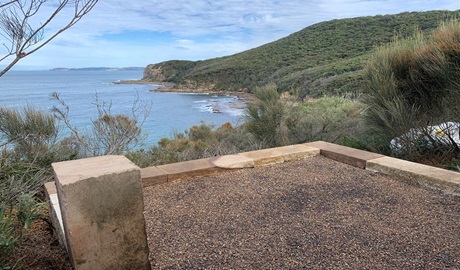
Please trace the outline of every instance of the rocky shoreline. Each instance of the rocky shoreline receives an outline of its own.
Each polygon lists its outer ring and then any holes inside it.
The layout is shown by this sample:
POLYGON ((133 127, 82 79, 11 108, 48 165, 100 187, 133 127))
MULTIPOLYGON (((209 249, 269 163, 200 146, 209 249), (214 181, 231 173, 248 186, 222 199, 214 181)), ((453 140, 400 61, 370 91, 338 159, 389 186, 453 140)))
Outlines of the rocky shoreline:
POLYGON ((131 84, 156 85, 161 87, 155 89, 149 90, 152 92, 165 92, 188 93, 204 94, 217 95, 230 95, 235 96, 246 101, 247 102, 255 100, 257 98, 253 94, 245 92, 229 91, 221 91, 209 90, 201 88, 196 89, 188 88, 179 88, 176 84, 172 83, 164 82, 154 82, 142 80, 127 80, 125 81, 113 82, 116 84, 131 84))

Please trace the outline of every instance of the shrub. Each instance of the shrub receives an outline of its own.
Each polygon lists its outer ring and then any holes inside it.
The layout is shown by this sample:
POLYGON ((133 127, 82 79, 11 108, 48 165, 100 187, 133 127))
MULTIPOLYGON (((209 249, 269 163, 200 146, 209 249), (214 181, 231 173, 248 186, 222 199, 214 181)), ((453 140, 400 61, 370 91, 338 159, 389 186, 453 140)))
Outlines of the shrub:
POLYGON ((9 152, 11 157, 21 161, 48 164, 52 161, 52 149, 57 141, 59 130, 55 119, 52 114, 43 112, 30 106, 26 106, 20 109, 6 108, 0 108, 0 142, 6 147, 5 150, 9 152))
POLYGON ((248 105, 247 111, 248 121, 245 126, 249 133, 253 135, 262 147, 272 147, 318 140, 323 140, 332 142, 336 142, 345 135, 354 136, 360 128, 358 127, 361 113, 361 103, 349 99, 338 97, 324 97, 307 101, 302 103, 297 100, 280 99, 275 85, 269 85, 256 90, 256 96, 260 99, 256 102, 248 105))
POLYGON ((344 136, 353 137, 357 137, 361 136, 362 130, 360 126, 362 104, 353 100, 345 98, 332 96, 333 97, 322 97, 317 99, 313 99, 303 103, 296 112, 301 116, 295 118, 297 120, 290 125, 291 143, 298 143, 321 140, 335 143, 340 141, 344 136))
POLYGON ((245 126, 246 130, 255 137, 255 138, 260 144, 262 148, 280 146, 289 144, 288 132, 286 124, 286 118, 289 108, 287 104, 280 100, 276 84, 270 84, 263 87, 257 87, 254 93, 258 100, 253 103, 248 104, 246 110, 247 122, 245 126))
POLYGON ((98 114, 98 118, 92 121, 91 128, 85 132, 82 132, 72 125, 69 118, 69 108, 63 99, 61 99, 58 93, 53 93, 51 96, 58 102, 60 106, 55 106, 52 110, 56 118, 62 122, 71 131, 71 136, 62 141, 62 147, 65 148, 73 149, 78 157, 83 157, 105 155, 116 154, 114 155, 124 154, 142 144, 144 136, 141 132, 143 124, 150 112, 151 104, 140 102, 138 98, 134 101, 130 115, 126 114, 111 114, 111 104, 102 103, 96 98, 95 104, 98 114))
POLYGON ((253 144, 249 136, 242 127, 234 128, 229 122, 214 130, 214 125, 202 122, 200 125, 196 125, 187 130, 183 133, 176 133, 172 139, 166 138, 162 138, 157 145, 152 147, 147 151, 141 150, 130 152, 126 155, 129 159, 139 166, 144 167, 190 160, 210 157, 236 153, 254 149, 253 144))
MULTIPOLYGON (((418 32, 411 38, 398 40, 378 50, 365 68, 365 81, 362 100, 366 107, 365 121, 368 128, 377 137, 387 145, 391 139, 399 136, 406 155, 413 160, 427 153, 424 146, 414 143, 430 133, 426 127, 450 121, 459 122, 460 98, 460 75, 460 23, 456 21, 442 24, 429 38, 418 32), (418 132, 409 132, 416 129, 418 132), (421 135, 412 136, 412 133, 421 135)), ((440 149, 435 144, 434 151, 440 149)), ((451 147, 457 147, 453 143, 451 147)))

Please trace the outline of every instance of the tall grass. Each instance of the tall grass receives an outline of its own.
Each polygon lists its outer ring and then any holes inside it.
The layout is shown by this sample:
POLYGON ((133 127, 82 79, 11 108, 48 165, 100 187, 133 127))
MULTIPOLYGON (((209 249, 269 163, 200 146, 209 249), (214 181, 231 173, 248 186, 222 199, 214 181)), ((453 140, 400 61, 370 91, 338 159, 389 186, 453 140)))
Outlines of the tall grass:
POLYGON ((431 141, 430 131, 425 127, 447 122, 459 122, 460 95, 460 24, 457 20, 441 24, 432 35, 426 36, 417 31, 412 37, 405 39, 399 39, 380 49, 375 53, 365 68, 365 79, 362 100, 366 107, 365 121, 369 130, 383 142, 388 143, 392 138, 400 137, 406 155, 413 158, 426 154, 425 149, 421 149, 419 144, 413 142, 427 136, 431 141))

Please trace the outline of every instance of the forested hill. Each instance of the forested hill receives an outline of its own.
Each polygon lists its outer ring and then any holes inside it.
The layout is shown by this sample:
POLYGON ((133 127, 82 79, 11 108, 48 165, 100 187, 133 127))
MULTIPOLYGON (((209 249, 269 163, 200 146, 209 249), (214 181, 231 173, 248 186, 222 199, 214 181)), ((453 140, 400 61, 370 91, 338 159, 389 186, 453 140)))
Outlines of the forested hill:
POLYGON ((339 95, 356 92, 361 79, 361 73, 363 66, 375 48, 391 41, 396 36, 403 36, 412 35, 417 27, 428 33, 442 22, 455 17, 458 12, 444 11, 431 11, 429 12, 415 12, 390 15, 334 20, 316 24, 274 42, 246 51, 234 55, 202 61, 169 61, 147 66, 144 72, 144 80, 175 83, 177 87, 207 90, 252 91, 254 87, 274 82, 284 91, 300 91, 304 95, 316 96, 326 94, 339 95))

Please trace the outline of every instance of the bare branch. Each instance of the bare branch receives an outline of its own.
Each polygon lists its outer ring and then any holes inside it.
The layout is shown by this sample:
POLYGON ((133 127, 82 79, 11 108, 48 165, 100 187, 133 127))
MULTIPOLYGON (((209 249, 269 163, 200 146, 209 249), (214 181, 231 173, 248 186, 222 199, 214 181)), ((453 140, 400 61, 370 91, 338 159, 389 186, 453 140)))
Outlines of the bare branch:
POLYGON ((13 0, 5 3, 0 3, 0 8, 3 8, 15 3, 19 1, 17 0, 13 0))
POLYGON ((43 5, 50 0, 13 0, 5 3, 0 3, 0 35, 4 37, 9 44, 3 44, 6 49, 6 53, 0 57, 0 62, 5 61, 11 56, 15 55, 15 57, 0 73, 0 77, 6 73, 10 69, 21 59, 35 52, 40 49, 63 32, 70 28, 78 22, 87 14, 91 11, 99 0, 59 0, 57 5, 47 19, 38 26, 33 25, 28 21, 38 14, 43 5), (69 19, 67 23, 48 37, 43 36, 46 28, 65 8, 69 8, 73 6, 74 11, 73 16, 69 19), (32 50, 27 52, 28 48, 32 50))
POLYGON ((57 119, 63 122, 66 127, 70 130, 74 143, 80 146, 80 156, 90 156, 114 154, 123 154, 133 149, 142 142, 143 138, 142 131, 142 126, 149 114, 151 107, 151 103, 145 103, 139 100, 138 94, 131 108, 132 115, 122 114, 115 114, 111 113, 111 102, 104 102, 99 100, 97 94, 96 95, 94 104, 97 110, 97 118, 91 121, 91 128, 85 133, 81 133, 76 127, 72 126, 69 120, 69 108, 65 102, 61 99, 57 93, 53 93, 52 96, 58 102, 62 108, 53 107, 52 111, 57 119))

